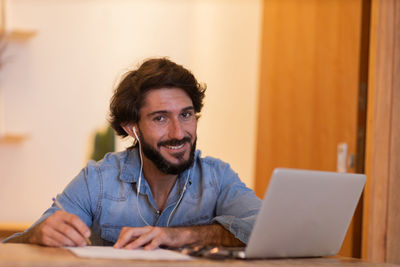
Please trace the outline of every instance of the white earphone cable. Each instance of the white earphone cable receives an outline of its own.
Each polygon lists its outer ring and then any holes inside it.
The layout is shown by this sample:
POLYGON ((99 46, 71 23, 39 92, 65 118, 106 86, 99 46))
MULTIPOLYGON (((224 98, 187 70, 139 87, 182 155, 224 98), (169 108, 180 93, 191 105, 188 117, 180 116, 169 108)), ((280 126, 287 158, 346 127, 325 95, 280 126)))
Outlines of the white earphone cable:
POLYGON ((143 217, 140 210, 139 203, 139 198, 141 183, 142 172, 143 166, 143 162, 141 148, 141 144, 139 139, 134 128, 133 127, 133 132, 139 145, 139 154, 141 166, 140 167, 139 177, 138 181, 137 190, 137 208, 139 215, 144 223, 148 226, 150 226, 150 225, 143 217))
POLYGON ((191 168, 188 172, 188 173, 183 189, 179 199, 177 202, 177 203, 171 212, 168 218, 167 223, 167 227, 168 227, 172 216, 174 213, 176 209, 180 203, 187 188, 187 183, 188 183, 191 171, 191 168))
MULTIPOLYGON (((141 143, 138 137, 134 126, 132 129, 136 139, 139 145, 139 155, 141 164, 140 169, 138 182, 137 191, 137 208, 139 215, 142 220, 147 226, 151 226, 144 218, 141 213, 139 205, 139 198, 142 175, 143 163, 143 159, 141 149, 141 143)), ((178 199, 177 203, 171 212, 168 218, 166 227, 167 226, 168 227, 173 214, 174 214, 176 209, 180 203, 187 188, 187 184, 190 178, 191 170, 193 168, 189 169, 187 177, 181 194, 179 199, 178 199)))

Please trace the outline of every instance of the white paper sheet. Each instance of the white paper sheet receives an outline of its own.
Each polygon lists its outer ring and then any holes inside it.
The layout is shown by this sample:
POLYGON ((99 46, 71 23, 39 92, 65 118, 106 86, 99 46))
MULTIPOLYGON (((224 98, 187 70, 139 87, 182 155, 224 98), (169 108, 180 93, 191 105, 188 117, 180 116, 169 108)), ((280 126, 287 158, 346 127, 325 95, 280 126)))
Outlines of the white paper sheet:
POLYGON ((65 247, 79 257, 88 258, 116 259, 127 259, 150 260, 192 260, 193 258, 187 255, 176 252, 170 250, 162 249, 157 249, 149 251, 141 249, 141 248, 133 250, 117 249, 112 247, 94 246, 87 246, 83 247, 65 247))

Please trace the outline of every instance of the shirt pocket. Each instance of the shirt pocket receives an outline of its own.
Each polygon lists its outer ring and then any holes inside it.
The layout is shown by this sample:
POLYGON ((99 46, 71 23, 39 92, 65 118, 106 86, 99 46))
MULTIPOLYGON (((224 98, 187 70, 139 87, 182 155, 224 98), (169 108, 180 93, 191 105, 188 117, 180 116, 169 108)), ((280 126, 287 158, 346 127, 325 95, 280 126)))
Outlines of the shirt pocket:
POLYGON ((195 205, 199 203, 200 202, 204 202, 204 200, 209 200, 215 203, 215 201, 217 194, 215 187, 211 183, 207 182, 209 183, 204 183, 200 185, 193 185, 189 186, 187 192, 186 192, 184 197, 185 201, 186 201, 195 205))
POLYGON ((101 238, 107 242, 109 242, 113 244, 117 241, 121 231, 122 227, 123 226, 106 225, 102 225, 101 228, 101 238))
POLYGON ((107 184, 105 184, 106 189, 105 187, 104 195, 103 195, 105 199, 119 202, 127 200, 130 193, 131 195, 132 191, 132 184, 128 183, 120 182, 119 184, 119 188, 116 188, 116 186, 112 187, 107 187, 107 184))

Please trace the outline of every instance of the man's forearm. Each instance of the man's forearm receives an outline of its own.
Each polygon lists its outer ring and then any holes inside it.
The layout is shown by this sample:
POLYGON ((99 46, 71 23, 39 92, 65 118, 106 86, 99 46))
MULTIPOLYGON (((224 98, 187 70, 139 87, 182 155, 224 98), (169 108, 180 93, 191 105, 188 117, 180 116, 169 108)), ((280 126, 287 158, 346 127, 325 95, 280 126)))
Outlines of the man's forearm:
POLYGON ((218 246, 235 247, 240 247, 246 245, 238 239, 229 231, 225 229, 222 225, 218 224, 213 224, 211 225, 184 227, 188 230, 187 237, 191 244, 196 244, 204 246, 218 246))

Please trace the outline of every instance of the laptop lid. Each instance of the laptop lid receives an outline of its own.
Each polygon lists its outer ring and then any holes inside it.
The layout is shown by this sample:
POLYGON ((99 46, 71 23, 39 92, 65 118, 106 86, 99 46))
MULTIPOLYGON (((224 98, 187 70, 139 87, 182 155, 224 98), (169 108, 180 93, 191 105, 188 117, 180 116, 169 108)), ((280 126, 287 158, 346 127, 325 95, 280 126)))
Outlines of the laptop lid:
POLYGON ((366 181, 366 176, 362 174, 355 174, 276 168, 273 173, 259 213, 245 251, 245 258, 270 258, 293 257, 308 257, 336 255, 340 249, 366 181))

